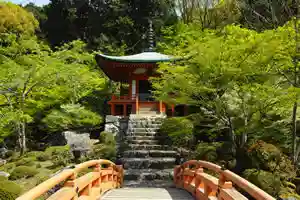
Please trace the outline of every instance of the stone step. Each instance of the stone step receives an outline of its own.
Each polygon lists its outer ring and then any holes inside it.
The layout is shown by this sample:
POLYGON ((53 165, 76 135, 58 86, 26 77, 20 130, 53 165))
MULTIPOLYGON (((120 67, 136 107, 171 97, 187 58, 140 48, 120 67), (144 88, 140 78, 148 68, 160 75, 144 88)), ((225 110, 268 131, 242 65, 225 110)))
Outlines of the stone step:
POLYGON ((165 169, 161 170, 153 169, 127 169, 129 170, 125 170, 124 176, 124 180, 126 181, 131 180, 140 180, 138 181, 147 180, 170 180, 170 182, 173 178, 173 169, 165 169))
POLYGON ((128 125, 129 129, 136 128, 160 128, 161 126, 161 124, 156 123, 158 124, 146 123, 133 123, 128 125))
POLYGON ((123 158, 124 168, 127 169, 160 169, 173 168, 175 164, 175 158, 172 158, 158 157, 156 158, 123 158))
POLYGON ((143 144, 145 145, 137 144, 129 144, 128 147, 129 145, 129 149, 134 150, 173 150, 174 148, 169 145, 164 145, 148 144, 143 144))
POLYGON ((158 180, 148 181, 138 181, 132 180, 126 181, 125 179, 123 186, 125 189, 126 187, 133 188, 166 188, 173 188, 175 187, 173 181, 158 180))
POLYGON ((133 144, 138 144, 142 145, 147 144, 159 144, 159 140, 155 140, 151 139, 153 140, 131 140, 127 142, 133 144))
POLYGON ((135 132, 156 132, 160 129, 158 128, 144 128, 146 127, 141 128, 137 128, 133 127, 135 128, 131 128, 130 127, 129 132, 137 133, 135 132))
POLYGON ((167 137, 162 136, 158 136, 154 134, 152 135, 145 135, 141 136, 137 135, 129 135, 125 137, 128 139, 128 141, 135 140, 158 140, 166 138, 167 137))
POLYGON ((132 133, 134 132, 130 132, 126 135, 131 136, 155 136, 158 134, 155 132, 136 132, 132 133))
POLYGON ((129 158, 138 158, 155 157, 175 157, 177 153, 176 151, 170 150, 127 150, 129 151, 124 151, 123 156, 129 158))

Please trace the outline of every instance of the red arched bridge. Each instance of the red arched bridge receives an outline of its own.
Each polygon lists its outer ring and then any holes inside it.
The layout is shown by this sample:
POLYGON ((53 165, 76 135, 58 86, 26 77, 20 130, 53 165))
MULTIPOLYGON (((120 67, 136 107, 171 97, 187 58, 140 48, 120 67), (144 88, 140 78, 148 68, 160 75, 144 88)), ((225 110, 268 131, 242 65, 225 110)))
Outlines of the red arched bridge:
POLYGON ((238 191, 244 191, 255 199, 260 200, 276 200, 256 186, 232 172, 228 170, 222 170, 220 166, 209 162, 192 160, 188 161, 181 165, 174 168, 174 188, 122 188, 124 172, 122 166, 116 166, 113 162, 106 160, 92 160, 75 166, 74 168, 65 170, 37 186, 16 199, 18 200, 30 200, 41 199, 54 200, 114 200, 137 199, 141 200, 152 199, 169 200, 167 199, 186 200, 192 199, 201 200, 244 200, 248 199, 238 191), (47 196, 48 191, 60 184, 63 186, 54 193, 47 196), (79 176, 82 172, 90 167, 94 170, 83 175, 79 176), (216 176, 210 175, 215 173, 216 176))

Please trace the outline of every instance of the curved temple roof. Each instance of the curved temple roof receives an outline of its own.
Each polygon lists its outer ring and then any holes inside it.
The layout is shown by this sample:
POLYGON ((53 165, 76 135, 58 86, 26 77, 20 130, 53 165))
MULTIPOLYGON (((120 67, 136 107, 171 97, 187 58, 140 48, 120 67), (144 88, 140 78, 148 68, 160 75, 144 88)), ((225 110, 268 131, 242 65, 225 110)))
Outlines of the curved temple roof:
POLYGON ((165 62, 170 61, 176 59, 172 56, 170 56, 163 54, 155 52, 144 52, 138 54, 127 56, 109 56, 102 54, 98 54, 98 56, 103 58, 104 59, 113 61, 124 62, 143 63, 148 63, 165 62))

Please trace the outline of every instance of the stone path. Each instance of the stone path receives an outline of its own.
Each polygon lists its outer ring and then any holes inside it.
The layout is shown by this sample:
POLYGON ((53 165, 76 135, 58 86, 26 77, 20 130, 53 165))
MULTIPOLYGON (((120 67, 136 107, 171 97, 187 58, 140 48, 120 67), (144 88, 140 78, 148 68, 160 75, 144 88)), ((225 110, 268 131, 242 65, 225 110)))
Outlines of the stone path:
POLYGON ((183 190, 174 188, 122 188, 120 189, 115 189, 108 192, 100 199, 103 200, 149 200, 153 199, 158 200, 193 200, 194 198, 187 192, 183 190))

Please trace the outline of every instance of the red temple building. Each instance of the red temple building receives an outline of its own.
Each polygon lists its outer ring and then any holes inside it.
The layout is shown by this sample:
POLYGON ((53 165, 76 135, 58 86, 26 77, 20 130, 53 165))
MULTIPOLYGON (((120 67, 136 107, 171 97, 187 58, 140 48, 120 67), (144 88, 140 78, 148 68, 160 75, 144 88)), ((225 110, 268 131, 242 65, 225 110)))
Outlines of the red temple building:
MULTIPOLYGON (((155 76, 159 76, 154 72, 160 62, 168 62, 174 60, 174 57, 155 52, 153 51, 152 36, 152 28, 150 24, 150 48, 145 52, 128 56, 111 56, 100 54, 96 55, 96 61, 106 75, 113 81, 128 84, 128 88, 121 87, 120 94, 112 94, 111 99, 108 103, 110 106, 110 115, 117 116, 128 116, 131 114, 160 114, 174 116, 175 114, 175 105, 167 106, 164 102, 155 100, 151 94, 152 88, 148 77, 155 76)), ((187 111, 186 106, 182 106, 182 115, 186 115, 187 111)))

